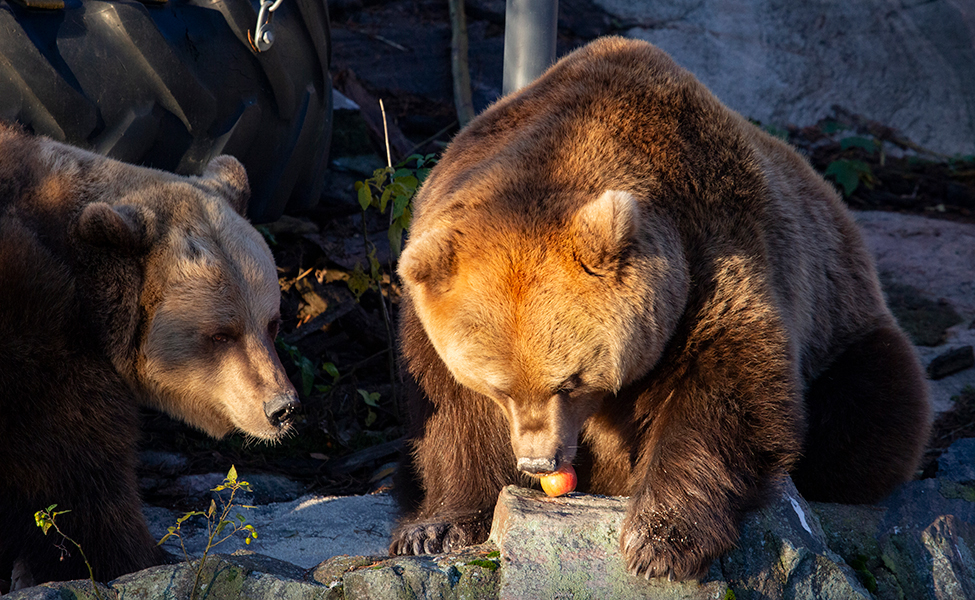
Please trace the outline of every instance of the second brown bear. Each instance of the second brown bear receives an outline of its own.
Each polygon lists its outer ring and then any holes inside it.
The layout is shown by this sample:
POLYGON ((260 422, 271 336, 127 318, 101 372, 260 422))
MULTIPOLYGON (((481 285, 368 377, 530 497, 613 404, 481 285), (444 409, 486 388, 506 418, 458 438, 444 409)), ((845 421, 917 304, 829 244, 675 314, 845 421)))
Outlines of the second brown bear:
POLYGON ((0 123, 0 580, 11 579, 13 590, 49 581, 89 577, 104 582, 166 560, 146 526, 136 478, 139 405, 159 408, 218 439, 235 431, 272 443, 288 434, 299 400, 274 348, 281 302, 274 259, 262 236, 244 217, 250 190, 244 167, 232 156, 213 157, 200 177, 187 177, 126 164, 0 123), (83 549, 84 554, 35 526, 34 512, 55 505, 68 513, 58 518, 58 527, 83 549))
POLYGON ((399 270, 405 286, 400 340, 409 389, 410 445, 397 487, 408 512, 395 531, 390 549, 395 555, 439 552, 486 539, 499 490, 574 462, 582 491, 632 497, 620 536, 621 549, 633 573, 682 579, 703 576, 712 560, 735 545, 742 513, 762 504, 775 479, 790 471, 799 490, 810 500, 873 502, 913 475, 927 438, 931 416, 924 379, 913 349, 885 305, 870 254, 836 192, 793 150, 728 109, 661 51, 643 42, 607 37, 565 57, 531 86, 496 103, 459 134, 424 184, 399 270))

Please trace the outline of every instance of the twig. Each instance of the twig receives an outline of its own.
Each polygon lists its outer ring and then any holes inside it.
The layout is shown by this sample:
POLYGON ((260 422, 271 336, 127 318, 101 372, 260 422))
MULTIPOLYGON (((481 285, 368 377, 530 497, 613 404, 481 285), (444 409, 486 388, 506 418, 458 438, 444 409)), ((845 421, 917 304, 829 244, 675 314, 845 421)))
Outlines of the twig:
POLYGON ((399 50, 404 51, 408 51, 407 48, 389 39, 379 35, 371 34, 370 37, 388 45, 399 50))
POLYGON ((371 140, 376 144, 377 148, 383 145, 384 129, 388 132, 388 145, 390 149, 390 154, 399 160, 408 156, 415 143, 406 138, 395 122, 385 125, 381 122, 383 118, 377 105, 377 98, 365 89, 351 70, 346 69, 336 73, 334 81, 336 88, 360 107, 360 114, 366 124, 371 140))
POLYGON ((452 31, 451 56, 455 107, 459 124, 462 129, 474 116, 468 59, 468 40, 463 0, 449 0, 449 8, 452 31))
POLYGON ((379 98, 379 103, 381 111, 384 134, 384 138, 387 160, 387 167, 392 169, 389 139, 387 120, 383 100, 379 98))
MULTIPOLYGON (((390 304, 388 309, 384 298, 381 277, 377 284, 379 290, 384 324, 386 329, 389 352, 388 365, 393 405, 397 415, 399 414, 397 388, 395 378, 395 361, 394 340, 390 313, 392 309, 392 287, 394 272, 392 262, 392 252, 390 252, 388 269, 390 274, 389 290, 386 295, 390 304)), ((391 183, 393 173, 390 155, 390 148, 388 138, 387 122, 383 102, 379 99, 383 120, 384 131, 387 131, 386 140, 387 163, 389 170, 388 178, 391 183)), ((393 209, 390 205, 390 228, 393 221, 393 209)))

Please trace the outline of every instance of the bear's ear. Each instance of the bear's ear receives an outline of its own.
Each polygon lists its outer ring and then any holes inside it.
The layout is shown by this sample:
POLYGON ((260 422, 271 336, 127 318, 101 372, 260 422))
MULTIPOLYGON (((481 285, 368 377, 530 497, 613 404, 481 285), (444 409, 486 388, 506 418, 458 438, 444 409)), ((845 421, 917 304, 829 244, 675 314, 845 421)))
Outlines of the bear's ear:
POLYGON ((86 242, 96 247, 113 248, 129 254, 143 252, 150 246, 155 236, 155 215, 149 209, 128 205, 112 206, 103 202, 94 202, 87 205, 82 211, 77 223, 77 235, 86 242))
POLYGON ((248 178, 244 167, 235 157, 228 155, 220 155, 210 161, 197 183, 206 189, 219 194, 224 197, 233 209, 239 214, 246 217, 248 201, 251 193, 248 178))
POLYGON ((607 268, 620 255, 638 229, 640 217, 637 198, 630 193, 625 191, 607 190, 579 210, 573 218, 572 227, 578 256, 586 268, 607 268))
POLYGON ((399 259, 397 272, 402 280, 409 285, 424 285, 430 287, 437 287, 449 279, 453 273, 454 267, 454 251, 451 231, 445 228, 438 228, 409 239, 399 259))

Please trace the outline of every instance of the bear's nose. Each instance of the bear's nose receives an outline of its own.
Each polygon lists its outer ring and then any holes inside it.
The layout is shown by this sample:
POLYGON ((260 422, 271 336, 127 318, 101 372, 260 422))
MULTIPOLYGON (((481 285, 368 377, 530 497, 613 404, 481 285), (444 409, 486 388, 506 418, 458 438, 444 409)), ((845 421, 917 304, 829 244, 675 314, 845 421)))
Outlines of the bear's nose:
POLYGON ((557 470, 558 464, 557 458, 532 458, 520 457, 517 462, 518 469, 526 473, 535 474, 551 473, 557 470))
POLYGON ((281 427, 287 424, 300 406, 300 402, 296 396, 292 394, 281 394, 264 403, 264 411, 270 423, 275 427, 281 427))

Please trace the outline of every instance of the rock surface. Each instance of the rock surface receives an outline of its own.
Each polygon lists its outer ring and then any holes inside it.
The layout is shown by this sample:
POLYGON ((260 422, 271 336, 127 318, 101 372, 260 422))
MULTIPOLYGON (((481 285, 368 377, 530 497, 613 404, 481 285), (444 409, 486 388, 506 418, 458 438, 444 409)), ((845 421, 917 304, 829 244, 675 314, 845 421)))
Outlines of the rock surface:
MULTIPOLYGON (((99 587, 102 598, 189 598, 195 585, 199 597, 238 599, 252 598, 382 600, 405 598, 470 599, 595 598, 670 600, 780 599, 961 598, 975 595, 975 473, 970 466, 975 455, 975 440, 961 440, 942 456, 942 477, 907 483, 879 506, 849 506, 804 502, 788 478, 782 481, 776 499, 767 507, 744 516, 738 547, 716 561, 702 582, 649 581, 628 575, 618 549, 618 534, 627 500, 574 493, 554 500, 537 491, 511 486, 502 490, 489 542, 444 555, 412 557, 334 556, 309 570, 269 556, 246 554, 210 556, 201 572, 198 561, 156 567, 125 576, 99 587)), ((51 600, 65 598, 94 598, 89 581, 41 585, 9 594, 10 600, 51 600)))
POLYGON ((619 531, 626 509, 626 499, 576 494, 551 499, 538 492, 515 487, 505 487, 500 496, 490 539, 499 546, 503 569, 499 597, 512 600, 524 598, 708 599, 741 598, 870 598, 851 568, 829 549, 814 514, 787 478, 773 504, 747 516, 742 525, 739 547, 713 563, 709 575, 701 582, 670 582, 658 579, 649 580, 629 575, 618 549, 619 531))
POLYGON ((812 504, 826 532, 827 543, 849 564, 855 565, 859 576, 866 581, 876 598, 975 598, 975 489, 972 485, 971 461, 975 453, 975 439, 957 441, 940 459, 939 477, 907 483, 877 507, 812 504))
POLYGON ((855 2, 783 2, 776 0, 678 0, 667 2, 648 0, 594 0, 596 4, 627 26, 626 36, 647 40, 661 47, 708 86, 723 102, 744 115, 769 124, 805 126, 829 115, 833 104, 893 127, 920 145, 948 155, 975 153, 975 6, 964 0, 862 0, 855 2))
MULTIPOLYGON (((386 555, 391 530, 399 508, 388 494, 377 495, 337 497, 304 496, 291 502, 273 503, 235 511, 256 528, 259 537, 250 544, 245 546, 243 535, 232 537, 218 547, 215 551, 223 553, 252 550, 295 565, 308 570, 331 556, 350 554, 361 555, 386 555)), ((207 543, 206 522, 199 517, 182 525, 183 542, 190 557, 199 557, 207 543)), ((151 532, 157 540, 164 535, 180 513, 156 507, 147 507, 145 511, 151 532)), ((183 557, 179 541, 172 537, 163 546, 175 557, 183 557)))
POLYGON ((626 511, 626 498, 606 497, 575 493, 553 499, 537 491, 510 486, 502 489, 496 509, 490 539, 499 547, 503 572, 499 595, 501 599, 540 598, 612 598, 622 600, 644 598, 723 598, 728 588, 722 581, 694 582, 674 584, 665 581, 644 579, 629 575, 618 549, 620 528, 626 511))
MULTIPOLYGON (((975 224, 943 220, 889 212, 854 212, 868 247, 873 253, 882 279, 888 287, 892 285, 906 286, 933 304, 942 304, 957 313, 958 321, 945 332, 944 338, 937 346, 917 346, 918 355, 925 366, 946 352, 975 344, 975 224)), ((952 398, 967 386, 975 387, 975 368, 967 368, 938 379, 929 381, 935 412, 944 412, 953 406, 952 398)))

